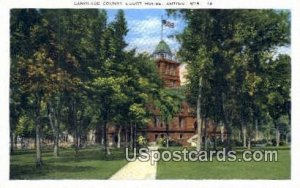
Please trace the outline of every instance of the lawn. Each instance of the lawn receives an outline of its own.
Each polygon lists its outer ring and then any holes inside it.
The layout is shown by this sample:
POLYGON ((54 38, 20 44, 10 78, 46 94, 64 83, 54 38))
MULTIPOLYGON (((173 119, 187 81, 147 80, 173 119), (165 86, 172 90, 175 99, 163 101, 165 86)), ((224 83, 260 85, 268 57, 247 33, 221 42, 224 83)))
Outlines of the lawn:
MULTIPOLYGON (((158 163, 157 175, 157 179, 276 179, 290 179, 291 173, 291 165, 290 148, 279 148, 278 151, 278 162, 253 162, 255 161, 247 162, 244 161, 240 162, 237 161, 233 162, 219 162, 215 160, 211 162, 186 162, 182 161, 176 162, 172 161, 168 162, 164 162, 160 160, 158 163)), ((238 155, 238 159, 239 157, 242 155, 238 155)), ((267 148, 270 149, 275 149, 273 148, 267 148)))
MULTIPOLYGON (((29 151, 18 151, 11 155, 10 162, 10 179, 107 179, 110 177, 127 163, 124 152, 116 149, 112 150, 112 156, 106 158, 99 148, 81 149, 77 158, 75 158, 75 154, 73 149, 61 149, 59 158, 55 158, 50 150, 43 152, 43 156, 44 166, 41 168, 35 168, 35 153, 33 150, 29 151)), ((278 162, 237 162, 218 162, 215 160, 212 162, 186 162, 182 161, 178 162, 164 162, 160 160, 157 167, 157 179, 290 179, 290 164, 291 166, 290 152, 290 148, 278 148, 278 162)), ((170 148, 167 150, 178 150, 181 148, 170 148)), ((259 148, 269 150, 276 148, 259 148)))
POLYGON ((18 151, 11 155, 10 162, 10 179, 107 179, 110 177, 127 163, 124 152, 120 150, 112 150, 112 155, 108 158, 101 152, 99 148, 81 149, 77 158, 75 158, 75 154, 74 149, 65 149, 60 151, 60 157, 58 158, 53 157, 52 151, 43 151, 43 158, 44 166, 41 168, 35 168, 35 151, 18 151))

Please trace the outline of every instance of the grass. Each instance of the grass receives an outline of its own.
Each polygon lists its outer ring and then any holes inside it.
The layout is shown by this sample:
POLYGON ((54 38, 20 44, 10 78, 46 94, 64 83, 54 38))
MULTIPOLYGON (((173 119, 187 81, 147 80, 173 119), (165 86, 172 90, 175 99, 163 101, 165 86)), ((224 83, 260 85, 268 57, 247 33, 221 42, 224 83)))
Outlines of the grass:
POLYGON ((35 163, 35 152, 31 150, 32 151, 18 151, 11 155, 10 162, 10 179, 107 179, 111 176, 127 163, 124 152, 121 150, 112 150, 112 155, 108 158, 101 152, 99 148, 92 148, 88 149, 84 149, 80 150, 77 158, 75 158, 75 154, 74 149, 64 149, 60 151, 60 157, 57 158, 53 157, 52 151, 43 151, 43 158, 44 166, 40 168, 36 168, 35 163))
MULTIPOLYGON (((76 159, 74 149, 64 149, 60 150, 60 157, 58 158, 53 157, 52 151, 43 151, 43 156, 44 166, 41 168, 35 168, 35 150, 23 151, 18 151, 11 155, 10 162, 10 179, 90 179, 107 179, 110 177, 127 163, 124 152, 116 149, 112 150, 112 155, 108 159, 98 148, 81 149, 77 158, 76 159)), ((291 164, 290 153, 290 148, 286 147, 277 148, 273 147, 268 147, 266 148, 253 148, 256 150, 278 150, 278 162, 237 162, 219 162, 215 160, 211 162, 187 162, 183 161, 177 162, 172 161, 168 162, 159 161, 157 169, 157 179, 290 179, 290 168, 291 164)), ((159 151, 168 150, 173 151, 183 149, 178 147, 165 149, 163 148, 159 151)), ((238 154, 238 158, 242 157, 240 153, 244 148, 235 148, 238 154)), ((194 148, 187 148, 190 150, 194 148)))
MULTIPOLYGON (((168 162, 163 162, 161 159, 158 163, 157 175, 157 179, 275 179, 273 180, 282 179, 290 179, 291 173, 291 168, 290 149, 285 147, 278 149, 278 162, 253 162, 255 161, 247 162, 243 161, 241 162, 237 161, 233 162, 225 161, 227 162, 219 162, 214 159, 212 162, 186 162, 182 161, 176 162, 172 161, 168 162)), ((258 148, 263 149, 271 150, 276 148, 258 148)), ((238 158, 240 158, 242 154, 238 154, 238 158)), ((237 150, 237 154, 238 153, 242 150, 237 150)), ((179 150, 176 148, 172 150, 179 150)))

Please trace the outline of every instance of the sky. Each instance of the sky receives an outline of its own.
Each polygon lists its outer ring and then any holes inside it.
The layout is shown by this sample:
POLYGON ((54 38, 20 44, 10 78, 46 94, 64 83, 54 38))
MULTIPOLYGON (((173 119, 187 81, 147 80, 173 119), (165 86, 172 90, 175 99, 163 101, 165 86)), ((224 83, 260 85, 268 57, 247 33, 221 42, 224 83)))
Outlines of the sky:
MULTIPOLYGON (((175 24, 174 28, 164 27, 163 34, 163 38, 170 47, 173 54, 176 54, 180 47, 180 45, 176 39, 168 36, 183 32, 185 25, 184 19, 177 17, 168 17, 166 10, 162 9, 125 9, 124 11, 127 24, 129 31, 125 39, 128 45, 126 50, 135 49, 140 53, 146 52, 150 54, 154 52, 155 48, 159 42, 161 37, 161 18, 165 19, 175 24)), ((113 21, 118 9, 111 9, 107 10, 109 22, 113 21)), ((278 49, 277 53, 291 54, 291 46, 277 48, 278 49)))
MULTIPOLYGON (((147 52, 150 54, 152 54, 160 40, 161 36, 161 17, 175 24, 174 28, 164 27, 163 34, 163 38, 170 47, 172 52, 172 53, 176 53, 180 46, 176 39, 167 36, 182 32, 185 26, 184 22, 181 18, 168 17, 166 11, 162 9, 139 9, 141 10, 135 9, 124 9, 127 24, 129 31, 125 39, 128 44, 127 49, 128 50, 136 48, 137 52, 147 52)), ((108 16, 108 22, 113 21, 114 17, 118 10, 107 10, 108 16)))

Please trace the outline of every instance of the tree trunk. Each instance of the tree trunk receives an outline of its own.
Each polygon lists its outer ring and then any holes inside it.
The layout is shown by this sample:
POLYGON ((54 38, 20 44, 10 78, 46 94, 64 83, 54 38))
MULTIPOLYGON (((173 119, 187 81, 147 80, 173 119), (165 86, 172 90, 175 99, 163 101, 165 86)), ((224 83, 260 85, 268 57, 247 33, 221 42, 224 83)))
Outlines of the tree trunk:
POLYGON ((198 124, 197 129, 197 131, 198 137, 196 145, 196 150, 199 152, 201 150, 202 140, 202 129, 201 125, 202 127, 201 106, 201 85, 202 85, 201 83, 202 81, 200 77, 199 81, 197 103, 197 126, 198 124))
POLYGON ((133 125, 134 124, 130 123, 130 145, 131 149, 134 149, 134 136, 133 125))
POLYGON ((54 156, 57 157, 59 156, 59 134, 57 131, 54 139, 54 156))
POLYGON ((75 158, 77 158, 79 153, 79 148, 78 144, 79 136, 78 126, 77 111, 77 105, 75 99, 72 98, 70 101, 69 106, 69 116, 68 121, 71 127, 74 131, 73 136, 73 143, 75 151, 75 158))
POLYGON ((276 128, 276 147, 278 147, 280 143, 280 132, 278 126, 276 128))
POLYGON ((101 146, 102 129, 101 131, 102 127, 101 124, 99 125, 97 125, 95 133, 95 142, 100 144, 101 146))
POLYGON ((225 127, 224 123, 221 122, 219 126, 220 126, 221 140, 224 145, 224 127, 225 127))
POLYGON ((258 121, 259 120, 255 119, 255 141, 258 141, 259 137, 258 126, 258 121))
POLYGON ((247 147, 247 132, 246 127, 243 121, 242 123, 242 127, 243 141, 243 147, 247 147))
POLYGON ((105 129, 104 125, 102 125, 101 136, 101 140, 100 144, 104 147, 104 143, 105 133, 105 129))
POLYGON ((224 145, 225 145, 227 151, 230 151, 231 149, 232 129, 231 122, 229 123, 227 116, 225 112, 226 110, 224 106, 226 98, 226 97, 225 93, 222 93, 222 111, 223 121, 222 125, 223 125, 220 130, 221 130, 221 136, 223 144, 224 142, 224 128, 226 129, 227 133, 226 141, 224 145))
POLYGON ((10 145, 11 143, 10 148, 10 152, 11 154, 14 153, 14 134, 11 130, 10 133, 10 145))
POLYGON ((128 147, 128 125, 126 125, 124 133, 125 135, 125 145, 127 149, 128 147))
POLYGON ((37 144, 36 137, 34 137, 34 147, 35 151, 37 148, 37 144))
POLYGON ((122 126, 120 125, 118 132, 118 137, 117 148, 120 148, 121 144, 121 138, 122 126))
POLYGON ((36 117, 36 165, 37 167, 41 167, 43 165, 42 161, 41 150, 41 126, 40 122, 39 117, 36 117))
POLYGON ((249 151, 251 148, 251 137, 249 135, 248 140, 248 146, 247 147, 249 151))
POLYGON ((48 116, 53 133, 54 141, 54 147, 53 145, 54 151, 54 157, 58 157, 59 155, 59 126, 57 118, 54 111, 53 106, 52 108, 50 104, 49 103, 48 112, 48 116))
POLYGON ((79 153, 78 140, 79 140, 78 136, 77 127, 75 130, 74 138, 74 142, 75 154, 76 159, 77 158, 79 153))
POLYGON ((216 152, 217 150, 216 138, 216 134, 217 126, 215 124, 215 122, 212 123, 214 123, 213 128, 213 134, 214 132, 213 141, 213 148, 216 152))
POLYGON ((75 149, 75 156, 78 157, 79 151, 79 143, 78 145, 79 141, 79 134, 77 122, 77 118, 75 113, 74 112, 74 117, 73 121, 75 129, 74 143, 75 149))
POLYGON ((208 145, 207 141, 208 143, 207 136, 208 138, 207 133, 207 118, 204 118, 204 137, 205 141, 204 145, 205 143, 204 147, 206 151, 208 149, 208 145))
POLYGON ((276 147, 278 147, 280 142, 280 133, 279 128, 276 122, 276 120, 273 120, 273 123, 275 128, 276 134, 276 139, 275 137, 276 141, 276 147))
POLYGON ((108 142, 108 135, 107 126, 107 122, 105 119, 104 126, 104 145, 105 153, 106 155, 110 155, 111 154, 109 149, 108 142))
POLYGON ((168 149, 169 145, 169 125, 167 122, 166 127, 166 132, 167 136, 166 141, 166 146, 168 149))
POLYGON ((136 143, 137 137, 137 126, 135 122, 134 126, 134 130, 133 143, 133 148, 136 149, 137 147, 137 141, 136 143))
MULTIPOLYGON (((226 147, 227 151, 230 151, 232 148, 231 149, 232 145, 231 141, 232 139, 232 126, 230 126, 231 122, 230 125, 227 121, 224 126, 225 130, 226 128, 227 134, 226 143, 226 147)), ((224 135, 224 128, 222 132, 223 132, 224 135)))
POLYGON ((251 124, 249 124, 247 128, 248 138, 248 148, 247 146, 248 150, 250 150, 251 146, 251 142, 253 137, 253 131, 255 127, 256 120, 253 118, 251 124))
MULTIPOLYGON (((18 142, 16 134, 13 134, 14 138, 13 142, 14 140, 14 150, 17 150, 17 146, 18 142)), ((35 143, 35 142, 34 141, 34 143, 35 143)), ((34 147, 34 149, 35 149, 35 148, 34 147)))

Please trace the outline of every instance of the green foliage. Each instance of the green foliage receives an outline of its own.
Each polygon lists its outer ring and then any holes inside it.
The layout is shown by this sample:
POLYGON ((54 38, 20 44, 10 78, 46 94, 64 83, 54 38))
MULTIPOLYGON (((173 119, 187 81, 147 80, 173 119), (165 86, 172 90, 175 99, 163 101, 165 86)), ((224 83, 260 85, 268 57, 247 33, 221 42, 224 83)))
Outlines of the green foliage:
POLYGON ((147 146, 147 139, 142 136, 139 136, 137 139, 137 143, 140 145, 138 146, 145 147, 147 146))
POLYGON ((167 143, 167 139, 165 138, 160 138, 157 140, 157 144, 161 147, 165 147, 167 143))
POLYGON ((179 11, 170 11, 171 14, 180 14, 186 21, 187 25, 182 34, 179 34, 177 37, 182 46, 179 52, 180 57, 187 62, 188 76, 188 81, 187 90, 189 103, 196 106, 197 97, 201 93, 201 106, 196 108, 201 108, 201 113, 203 117, 211 119, 218 123, 225 123, 226 129, 230 132, 231 127, 244 124, 248 126, 249 133, 252 131, 256 120, 265 121, 269 113, 273 119, 278 119, 281 115, 290 114, 290 61, 288 55, 278 55, 277 52, 279 47, 290 45, 290 14, 288 11, 266 10, 205 10, 201 11, 191 10, 181 10, 179 11), (200 77, 203 85, 199 86, 200 77))
POLYGON ((35 133, 35 129, 34 122, 31 118, 25 115, 24 115, 20 117, 17 124, 15 132, 17 136, 24 137, 34 137, 35 133))
POLYGON ((142 125, 146 124, 149 120, 146 115, 146 111, 142 104, 137 104, 136 103, 132 104, 129 108, 130 113, 131 117, 133 117, 134 120, 142 124, 142 125))
POLYGON ((177 114, 180 111, 182 102, 183 102, 184 96, 181 89, 171 89, 165 88, 167 89, 161 89, 159 95, 159 99, 156 104, 164 121, 167 123, 168 123, 172 120, 173 116, 177 114))
POLYGON ((145 125, 151 112, 146 105, 155 100, 161 83, 157 74, 155 66, 148 55, 138 54, 133 50, 128 52, 124 50, 126 46, 125 37, 128 31, 124 13, 121 9, 113 21, 108 24, 106 12, 102 10, 77 10, 24 9, 20 10, 12 10, 11 23, 11 57, 12 61, 11 78, 11 132, 16 131, 16 125, 20 134, 30 130, 27 125, 22 114, 33 114, 26 119, 37 121, 29 125, 35 126, 41 122, 44 133, 48 132, 52 125, 53 134, 58 131, 67 130, 77 138, 86 133, 88 129, 103 127, 103 122, 128 124, 134 122, 139 125, 145 125), (20 120, 22 125, 18 124, 20 120))

